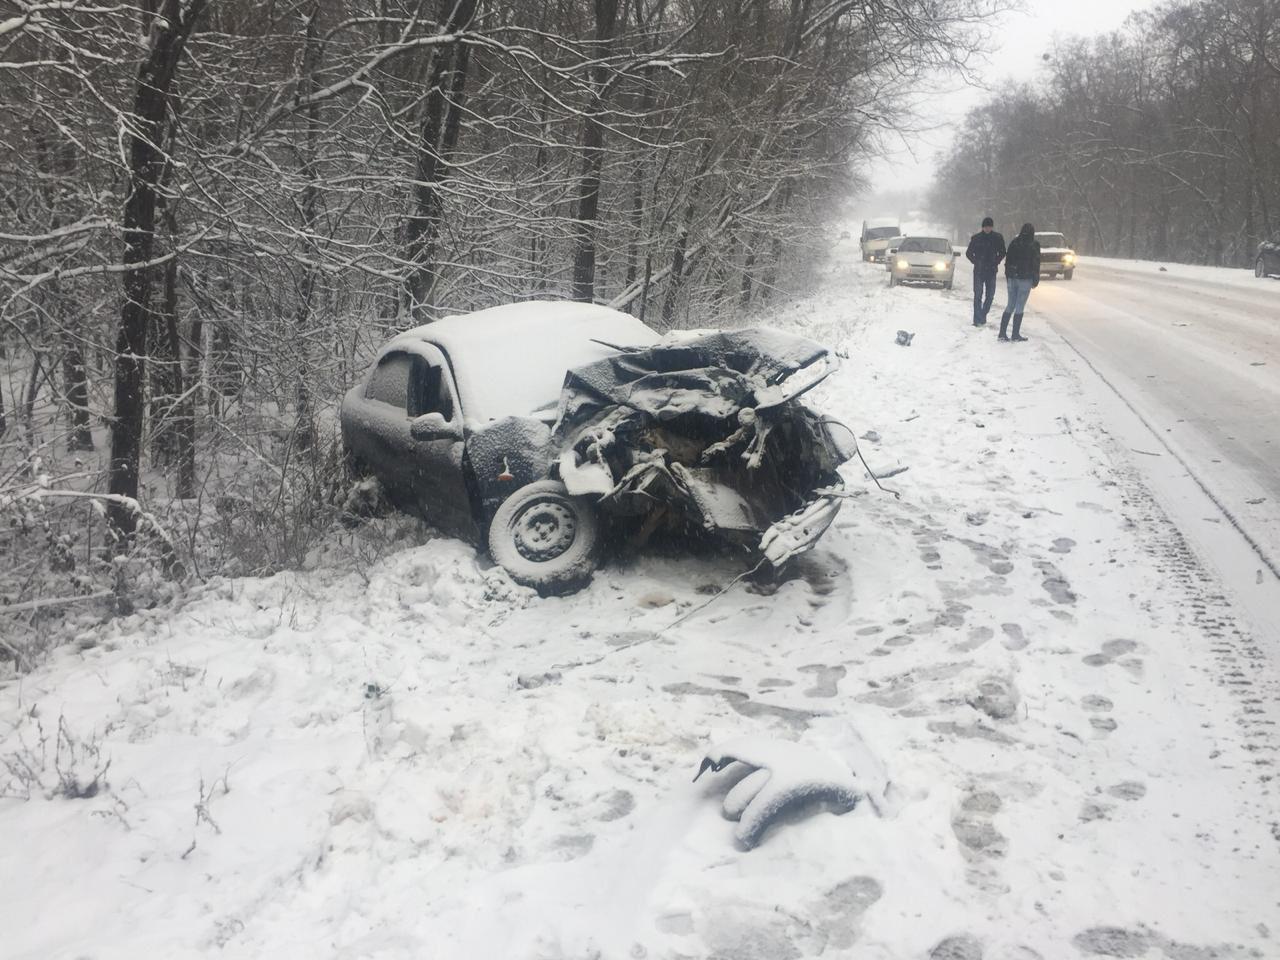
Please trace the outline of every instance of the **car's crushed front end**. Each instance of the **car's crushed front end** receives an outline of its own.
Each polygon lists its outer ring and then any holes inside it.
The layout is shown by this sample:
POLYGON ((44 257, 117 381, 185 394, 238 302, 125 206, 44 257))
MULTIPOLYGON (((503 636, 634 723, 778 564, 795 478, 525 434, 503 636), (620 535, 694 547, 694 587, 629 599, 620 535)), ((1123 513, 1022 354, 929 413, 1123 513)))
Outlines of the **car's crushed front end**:
POLYGON ((691 337, 673 337, 647 349, 628 351, 568 373, 552 440, 558 454, 554 468, 571 495, 594 497, 604 512, 636 518, 641 534, 658 528, 699 529, 746 547, 777 566, 814 545, 833 519, 845 494, 837 468, 857 452, 851 431, 808 408, 799 398, 831 373, 839 363, 824 347, 804 338, 761 328, 691 337))

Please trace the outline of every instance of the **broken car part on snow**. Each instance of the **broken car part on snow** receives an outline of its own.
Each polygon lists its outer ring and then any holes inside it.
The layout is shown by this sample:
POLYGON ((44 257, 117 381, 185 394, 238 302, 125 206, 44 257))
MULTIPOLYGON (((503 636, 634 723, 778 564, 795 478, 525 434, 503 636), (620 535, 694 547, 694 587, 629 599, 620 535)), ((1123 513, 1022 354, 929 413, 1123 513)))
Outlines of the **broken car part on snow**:
POLYGON ((730 788, 722 801, 725 816, 738 822, 734 836, 744 848, 750 849, 758 845, 768 827, 783 815, 802 807, 825 807, 839 813, 851 811, 865 794, 851 771, 837 759, 821 751, 792 742, 755 737, 743 737, 712 747, 705 756, 694 779, 695 783, 706 771, 719 772, 737 762, 749 771, 730 788))
POLYGON ((518 582, 552 593, 586 582, 598 559, 606 522, 642 541, 660 529, 707 533, 743 547, 777 568, 814 545, 833 520, 845 495, 837 468, 857 452, 852 432, 817 415, 800 398, 837 368, 839 362, 825 347, 801 337, 765 328, 703 334, 673 333, 662 338, 631 316, 595 305, 535 300, 453 317, 403 333, 384 346, 368 375, 345 395, 341 412, 343 442, 354 467, 376 475, 392 502, 449 532, 487 543, 491 554, 518 582))

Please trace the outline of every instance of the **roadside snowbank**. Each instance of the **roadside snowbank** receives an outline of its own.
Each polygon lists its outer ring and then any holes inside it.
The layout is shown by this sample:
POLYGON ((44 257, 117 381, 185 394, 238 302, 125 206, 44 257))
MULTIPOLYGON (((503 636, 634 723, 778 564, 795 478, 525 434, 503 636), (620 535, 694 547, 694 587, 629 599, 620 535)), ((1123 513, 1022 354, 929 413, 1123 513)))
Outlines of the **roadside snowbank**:
POLYGON ((1280 923, 1275 801, 1255 765, 1274 741, 1242 737, 1240 690, 1216 675, 1210 648, 1239 642, 1222 601, 1080 402, 1078 386, 1040 342, 1012 347, 969 325, 967 296, 914 288, 884 289, 885 271, 859 263, 856 242, 838 245, 826 287, 768 319, 849 352, 843 369, 814 392, 813 403, 856 429, 872 470, 911 469, 885 482, 903 497, 878 493, 853 466, 845 477, 869 493, 850 502, 798 576, 771 591, 738 587, 673 629, 665 629, 741 572, 732 558, 642 556, 608 568, 575 597, 539 600, 455 541, 433 538, 366 565, 348 559, 305 572, 207 584, 179 607, 114 622, 0 695, 10 795, 27 779, 33 796, 0 800, 0 903, 8 958, 195 956, 405 958, 821 957, 1047 960, 1078 956, 1270 957, 1280 923), (778 824, 745 853, 720 809, 730 776, 692 778, 709 745, 743 736, 792 739, 841 756, 861 781, 883 784, 884 804, 778 824), (56 796, 60 780, 86 787, 109 757, 105 788, 82 800, 56 796), (894 345, 898 328, 916 333, 912 347, 894 345))
POLYGON ((1280 294, 1280 286, 1275 286, 1274 279, 1262 279, 1255 277, 1251 268, 1219 267, 1178 263, 1088 256, 1079 258, 1079 265, 1082 270, 1090 266, 1099 267, 1109 271, 1142 277, 1149 282, 1175 283, 1181 280, 1222 285, 1275 295, 1280 294))

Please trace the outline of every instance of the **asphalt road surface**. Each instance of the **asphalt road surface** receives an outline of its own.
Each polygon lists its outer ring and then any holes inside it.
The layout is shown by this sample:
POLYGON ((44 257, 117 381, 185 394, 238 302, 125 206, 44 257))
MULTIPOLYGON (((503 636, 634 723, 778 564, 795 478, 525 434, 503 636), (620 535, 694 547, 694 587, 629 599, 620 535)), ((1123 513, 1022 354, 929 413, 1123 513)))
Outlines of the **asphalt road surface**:
POLYGON ((1275 573, 1280 563, 1280 281, 1251 278, 1242 271, 1205 271, 1191 278, 1174 270, 1161 273, 1157 265, 1084 261, 1071 281, 1044 279, 1033 293, 1028 311, 1029 333, 1041 318, 1089 363, 1166 444, 1166 451, 1136 451, 1177 456, 1211 497, 1228 513, 1275 573))

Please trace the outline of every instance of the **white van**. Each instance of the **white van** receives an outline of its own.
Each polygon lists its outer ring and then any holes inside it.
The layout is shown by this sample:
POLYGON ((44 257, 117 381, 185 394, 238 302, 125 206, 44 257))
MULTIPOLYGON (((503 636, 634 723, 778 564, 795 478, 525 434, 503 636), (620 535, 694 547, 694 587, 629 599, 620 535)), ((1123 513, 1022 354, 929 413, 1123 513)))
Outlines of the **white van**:
POLYGON ((893 238, 901 236, 901 230, 896 218, 880 218, 880 219, 863 220, 860 244, 863 260, 874 262, 886 260, 889 241, 893 238))

